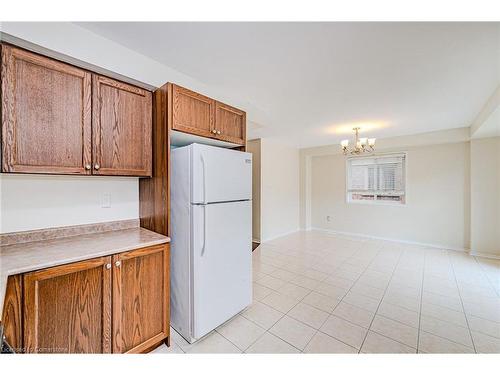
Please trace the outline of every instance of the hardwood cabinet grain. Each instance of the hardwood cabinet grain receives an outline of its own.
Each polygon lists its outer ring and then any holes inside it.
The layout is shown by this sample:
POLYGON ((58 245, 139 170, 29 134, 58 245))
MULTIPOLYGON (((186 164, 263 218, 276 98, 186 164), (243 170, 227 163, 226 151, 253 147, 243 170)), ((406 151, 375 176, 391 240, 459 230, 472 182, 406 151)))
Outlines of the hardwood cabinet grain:
POLYGON ((32 353, 111 353, 111 257, 108 256, 55 267, 43 270, 28 273, 24 275, 24 345, 27 352, 32 353))
POLYGON ((172 106, 173 112, 171 129, 180 131, 200 136, 209 137, 213 135, 214 126, 215 100, 195 92, 174 84, 172 87, 172 106))
POLYGON ((146 177, 152 174, 151 136, 152 126, 152 94, 147 90, 83 70, 79 68, 2 43, 1 48, 2 162, 1 172, 58 174, 111 175, 146 177))
POLYGON ((244 145, 246 142, 246 113, 236 108, 220 102, 216 102, 216 109, 215 124, 217 137, 222 140, 233 143, 244 145))
POLYGON ((93 99, 92 103, 93 123, 93 151, 94 155, 93 174, 106 175, 150 176, 152 168, 151 138, 152 122, 152 97, 151 92, 105 77, 93 74, 93 99))
POLYGON ((245 145, 246 139, 246 113, 236 108, 215 100, 203 95, 174 84, 169 84, 172 88, 171 98, 172 106, 171 104, 172 117, 170 127, 173 130, 204 137, 211 138, 240 145, 245 145))
POLYGON ((169 235, 170 211, 170 186, 169 182, 170 178, 170 130, 168 124, 172 116, 172 102, 167 99, 171 98, 172 88, 172 84, 165 84, 154 92, 153 97, 153 140, 152 151, 153 165, 152 178, 140 179, 139 184, 139 199, 140 221, 141 227, 151 230, 164 235, 169 235))
POLYGON ((164 342, 169 342, 170 330, 170 303, 169 244, 163 244, 138 249, 113 255, 58 266, 9 277, 7 287, 2 319, 7 340, 18 352, 37 353, 140 353, 149 351, 164 342))
POLYGON ((9 277, 7 283, 2 316, 1 320, 4 327, 4 334, 7 340, 7 341, 16 352, 23 352, 23 341, 22 332, 23 328, 22 301, 23 292, 22 287, 22 275, 14 275, 9 277))
POLYGON ((46 173, 63 174, 90 174, 91 154, 91 74, 84 70, 7 45, 2 45, 1 84, 2 116, 2 172, 46 173))
POLYGON ((140 222, 142 227, 169 236, 170 234, 170 166, 169 157, 171 138, 174 134, 171 130, 232 143, 234 148, 241 151, 246 151, 246 116, 245 112, 172 83, 167 83, 155 91, 153 95, 153 144, 152 148, 153 170, 151 179, 141 179, 139 183, 139 198, 140 222))
POLYGON ((125 353, 123 352, 134 353, 141 352, 169 336, 169 245, 159 245, 146 248, 118 254, 113 257, 113 309, 112 313, 113 319, 113 352, 125 353))

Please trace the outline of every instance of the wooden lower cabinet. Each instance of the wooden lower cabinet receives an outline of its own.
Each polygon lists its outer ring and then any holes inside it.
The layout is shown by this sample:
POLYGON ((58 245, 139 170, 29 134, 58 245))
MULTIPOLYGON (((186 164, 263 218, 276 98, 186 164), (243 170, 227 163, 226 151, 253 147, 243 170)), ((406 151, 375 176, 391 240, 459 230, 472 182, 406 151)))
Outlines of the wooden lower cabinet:
POLYGON ((18 352, 39 353, 133 353, 146 352, 169 338, 169 244, 164 244, 139 249, 114 255, 92 259, 9 277, 2 319, 7 340, 18 352))
POLYGON ((111 270, 109 266, 112 258, 108 256, 51 268, 39 271, 31 272, 24 275, 24 345, 27 353, 111 353, 111 270))
POLYGON ((113 309, 112 313, 113 319, 113 352, 124 353, 139 353, 151 347, 169 336, 169 255, 168 248, 163 245, 151 247, 118 254, 113 257, 114 266, 113 273, 113 309))
POLYGON ((9 276, 7 283, 2 315, 2 323, 5 329, 4 334, 11 347, 17 352, 23 352, 23 341, 22 332, 23 321, 22 304, 23 292, 22 287, 23 283, 23 279, 22 275, 9 276))

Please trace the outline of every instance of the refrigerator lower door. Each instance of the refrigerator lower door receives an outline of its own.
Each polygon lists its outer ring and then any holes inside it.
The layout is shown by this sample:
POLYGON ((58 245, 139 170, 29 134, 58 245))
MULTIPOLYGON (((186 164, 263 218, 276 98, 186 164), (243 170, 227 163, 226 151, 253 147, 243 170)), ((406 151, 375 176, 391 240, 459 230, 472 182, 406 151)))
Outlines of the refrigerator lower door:
POLYGON ((192 334, 195 339, 199 339, 226 321, 251 304, 252 299, 251 230, 251 201, 239 201, 204 205, 192 205, 193 235, 192 247, 193 255, 192 273, 193 277, 192 334))

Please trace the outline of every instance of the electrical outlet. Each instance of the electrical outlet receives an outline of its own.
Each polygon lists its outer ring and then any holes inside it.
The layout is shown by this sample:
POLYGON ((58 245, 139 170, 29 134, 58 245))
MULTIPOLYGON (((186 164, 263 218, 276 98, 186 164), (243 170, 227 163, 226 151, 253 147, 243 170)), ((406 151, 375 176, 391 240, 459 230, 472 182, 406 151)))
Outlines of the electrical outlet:
POLYGON ((332 216, 328 215, 326 217, 327 222, 331 222, 332 218, 332 216))
POLYGON ((101 207, 104 208, 110 208, 111 206, 111 194, 109 193, 103 193, 101 197, 101 207))

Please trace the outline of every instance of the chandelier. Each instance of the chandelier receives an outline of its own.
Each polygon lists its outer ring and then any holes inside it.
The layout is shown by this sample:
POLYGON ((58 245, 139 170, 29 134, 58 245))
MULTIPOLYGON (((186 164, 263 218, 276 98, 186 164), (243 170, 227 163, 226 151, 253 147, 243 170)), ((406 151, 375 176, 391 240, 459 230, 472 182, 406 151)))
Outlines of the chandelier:
POLYGON ((355 132, 355 145, 353 149, 349 148, 349 140, 341 140, 341 144, 344 155, 350 154, 357 155, 364 153, 370 153, 374 151, 374 149, 376 138, 359 138, 359 132, 360 128, 358 127, 352 128, 355 132))

